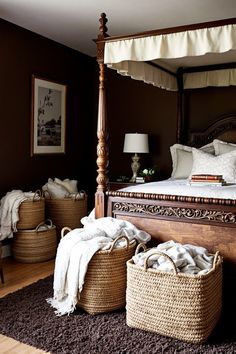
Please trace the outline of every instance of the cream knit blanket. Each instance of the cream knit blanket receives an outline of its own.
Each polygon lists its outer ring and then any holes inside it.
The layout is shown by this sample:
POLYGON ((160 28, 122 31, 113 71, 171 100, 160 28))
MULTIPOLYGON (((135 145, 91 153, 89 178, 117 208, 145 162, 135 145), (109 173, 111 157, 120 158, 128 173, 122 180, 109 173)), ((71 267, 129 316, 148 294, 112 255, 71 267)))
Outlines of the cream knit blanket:
MULTIPOLYGON (((84 281, 89 262, 95 253, 99 250, 104 250, 109 248, 112 242, 116 237, 126 235, 130 241, 135 239, 139 242, 146 242, 150 240, 150 235, 143 231, 139 230, 129 222, 109 217, 94 219, 91 217, 84 217, 81 221, 84 227, 72 230, 61 240, 58 246, 54 274, 54 282, 53 286, 54 292, 53 298, 47 299, 47 302, 56 309, 55 314, 60 315, 69 314, 73 312, 77 303, 77 297, 83 288, 84 281)), ((115 247, 125 247, 125 241, 120 239, 115 247)))
POLYGON ((13 232, 17 231, 16 225, 19 220, 19 210, 20 204, 24 201, 28 199, 32 199, 34 197, 35 193, 29 192, 24 192, 20 190, 12 190, 14 191, 9 192, 1 199, 0 210, 0 241, 1 241, 7 238, 12 238, 13 236, 13 232))

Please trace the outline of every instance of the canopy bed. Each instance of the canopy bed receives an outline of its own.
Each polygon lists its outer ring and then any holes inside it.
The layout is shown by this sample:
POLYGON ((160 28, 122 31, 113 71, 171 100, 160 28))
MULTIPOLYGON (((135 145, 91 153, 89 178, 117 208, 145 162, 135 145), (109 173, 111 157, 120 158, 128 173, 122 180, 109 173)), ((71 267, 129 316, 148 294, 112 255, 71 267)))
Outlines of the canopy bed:
MULTIPOLYGON (((110 216, 127 220, 150 233, 153 239, 162 242, 172 239, 179 242, 196 244, 206 247, 213 252, 219 250, 225 258, 226 269, 236 272, 236 187, 228 194, 224 194, 224 187, 220 187, 219 193, 207 195, 199 193, 199 188, 188 186, 187 192, 176 193, 167 185, 163 192, 159 183, 154 191, 137 185, 133 188, 114 191, 107 190, 108 180, 107 172, 108 162, 108 139, 105 84, 106 78, 106 67, 114 69, 119 73, 145 82, 161 88, 178 92, 177 126, 176 139, 182 150, 183 143, 188 143, 191 147, 183 147, 183 150, 190 151, 194 156, 196 149, 192 151, 192 147, 199 148, 206 152, 213 147, 213 142, 220 147, 223 142, 236 143, 236 114, 221 117, 205 131, 194 133, 186 132, 185 124, 184 99, 184 90, 212 86, 225 86, 236 85, 236 18, 152 31, 137 34, 118 37, 112 37, 108 36, 106 27, 107 19, 105 14, 101 14, 99 33, 97 40, 97 59, 100 71, 99 80, 99 98, 97 134, 98 138, 97 153, 98 174, 97 179, 97 191, 95 195, 95 217, 110 216)), ((232 145, 223 146, 223 149, 235 150, 236 146, 232 145)))

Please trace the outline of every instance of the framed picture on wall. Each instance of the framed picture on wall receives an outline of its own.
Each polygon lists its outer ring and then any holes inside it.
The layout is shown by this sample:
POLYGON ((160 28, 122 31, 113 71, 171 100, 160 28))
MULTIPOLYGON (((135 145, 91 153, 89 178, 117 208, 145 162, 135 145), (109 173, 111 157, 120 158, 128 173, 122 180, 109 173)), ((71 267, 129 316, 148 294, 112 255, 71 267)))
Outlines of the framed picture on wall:
POLYGON ((38 154, 61 154, 65 153, 65 141, 66 119, 66 96, 67 86, 59 83, 38 77, 33 75, 32 78, 32 99, 31 108, 32 112, 31 117, 31 156, 38 154))

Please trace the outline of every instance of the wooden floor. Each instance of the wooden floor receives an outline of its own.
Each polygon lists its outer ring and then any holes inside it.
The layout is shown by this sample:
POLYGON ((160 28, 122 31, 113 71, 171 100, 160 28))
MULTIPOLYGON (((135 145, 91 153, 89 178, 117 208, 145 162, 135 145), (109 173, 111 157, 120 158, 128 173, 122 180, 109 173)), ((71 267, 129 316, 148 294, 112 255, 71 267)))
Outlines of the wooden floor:
MULTIPOLYGON (((4 284, 0 283, 0 298, 6 295, 30 284, 38 280, 46 277, 53 273, 54 267, 54 260, 49 261, 47 262, 31 264, 18 263, 10 258, 3 259, 4 284)), ((4 336, 0 334, 0 354, 34 354, 47 353, 43 351, 16 341, 8 337, 4 336)))

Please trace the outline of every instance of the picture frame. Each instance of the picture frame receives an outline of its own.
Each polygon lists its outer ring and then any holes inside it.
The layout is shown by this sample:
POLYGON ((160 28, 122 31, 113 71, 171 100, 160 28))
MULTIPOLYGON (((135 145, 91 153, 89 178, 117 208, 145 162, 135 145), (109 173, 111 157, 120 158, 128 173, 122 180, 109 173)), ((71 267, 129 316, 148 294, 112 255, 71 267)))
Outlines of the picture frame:
POLYGON ((66 101, 67 85, 46 79, 33 75, 32 78, 32 91, 31 114, 31 156, 38 154, 65 154, 66 113, 66 101))

